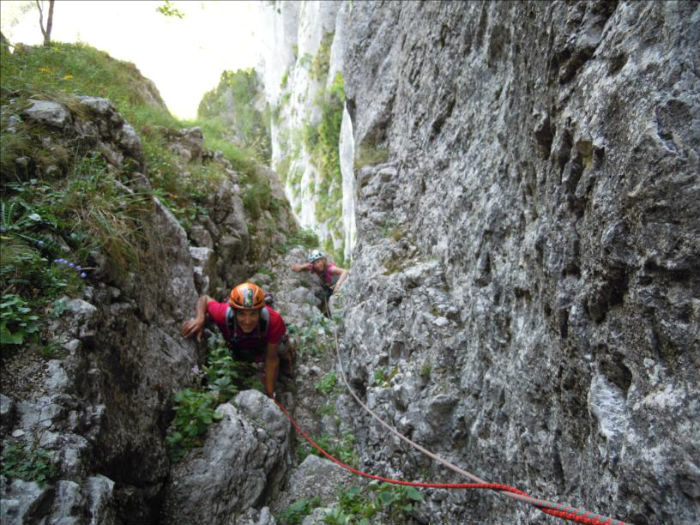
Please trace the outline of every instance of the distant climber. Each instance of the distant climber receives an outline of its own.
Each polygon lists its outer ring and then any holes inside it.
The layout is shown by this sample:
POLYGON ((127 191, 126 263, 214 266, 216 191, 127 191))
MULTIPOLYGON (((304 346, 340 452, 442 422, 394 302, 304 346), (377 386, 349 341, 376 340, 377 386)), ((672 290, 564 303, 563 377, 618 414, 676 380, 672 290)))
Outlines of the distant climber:
POLYGON ((338 291, 341 286, 348 276, 348 270, 341 268, 328 260, 327 256, 321 250, 314 250, 309 254, 306 264, 292 264, 291 269, 296 272, 309 271, 319 276, 324 292, 324 299, 322 307, 324 314, 330 318, 330 312, 329 301, 331 296, 338 291))
POLYGON ((294 354, 294 350, 288 340, 285 324, 281 316, 268 305, 265 300, 266 295, 261 288, 254 284, 246 282, 232 288, 228 302, 218 302, 207 295, 200 296, 197 301, 195 317, 184 322, 182 326, 182 335, 187 338, 194 336, 200 341, 207 319, 217 325, 232 352, 234 359, 264 364, 264 388, 267 395, 273 398, 275 385, 279 374, 280 366, 285 375, 291 376, 294 354))

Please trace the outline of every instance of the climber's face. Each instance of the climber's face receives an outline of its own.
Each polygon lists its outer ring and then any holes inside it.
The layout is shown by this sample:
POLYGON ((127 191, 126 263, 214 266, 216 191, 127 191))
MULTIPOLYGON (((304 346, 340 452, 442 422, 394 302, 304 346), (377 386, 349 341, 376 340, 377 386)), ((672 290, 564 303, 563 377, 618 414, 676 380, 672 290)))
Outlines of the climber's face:
POLYGON ((324 257, 321 258, 316 260, 312 263, 313 269, 314 272, 319 273, 323 272, 325 270, 326 264, 327 259, 324 257))
POLYGON ((260 317, 260 310, 236 310, 235 314, 237 323, 244 333, 248 334, 252 332, 256 327, 259 321, 260 317))

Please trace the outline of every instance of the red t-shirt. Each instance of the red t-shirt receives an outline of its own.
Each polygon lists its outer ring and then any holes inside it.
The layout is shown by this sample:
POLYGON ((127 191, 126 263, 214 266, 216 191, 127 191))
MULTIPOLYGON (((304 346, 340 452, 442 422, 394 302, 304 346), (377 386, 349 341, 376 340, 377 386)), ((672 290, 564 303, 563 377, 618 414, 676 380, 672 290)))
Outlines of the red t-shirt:
POLYGON ((250 334, 246 334, 236 325, 235 334, 231 333, 226 321, 228 312, 231 308, 228 304, 212 301, 207 304, 207 312, 210 320, 218 326, 229 346, 234 350, 258 354, 265 351, 268 343, 275 344, 279 343, 286 332, 286 328, 283 319, 278 313, 268 306, 263 307, 267 310, 269 316, 266 334, 261 332, 259 324, 250 334))

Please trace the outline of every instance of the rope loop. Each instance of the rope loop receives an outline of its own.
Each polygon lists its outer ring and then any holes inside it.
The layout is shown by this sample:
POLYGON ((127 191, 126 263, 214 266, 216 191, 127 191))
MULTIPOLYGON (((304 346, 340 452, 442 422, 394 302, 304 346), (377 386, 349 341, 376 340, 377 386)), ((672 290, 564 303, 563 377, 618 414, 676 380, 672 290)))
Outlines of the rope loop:
POLYGON ((364 403, 359 398, 349 384, 342 365, 339 348, 337 330, 334 328, 335 348, 342 379, 347 389, 358 404, 382 425, 399 438, 418 450, 452 470, 472 480, 470 483, 443 483, 408 481, 378 476, 359 470, 338 460, 316 443, 298 424, 275 397, 274 401, 300 435, 327 458, 339 466, 359 476, 388 483, 424 488, 457 489, 484 489, 516 499, 529 504, 541 512, 552 516, 586 525, 633 525, 633 524, 563 505, 537 499, 514 487, 507 485, 487 482, 470 473, 429 451, 400 433, 394 428, 385 422, 364 403))

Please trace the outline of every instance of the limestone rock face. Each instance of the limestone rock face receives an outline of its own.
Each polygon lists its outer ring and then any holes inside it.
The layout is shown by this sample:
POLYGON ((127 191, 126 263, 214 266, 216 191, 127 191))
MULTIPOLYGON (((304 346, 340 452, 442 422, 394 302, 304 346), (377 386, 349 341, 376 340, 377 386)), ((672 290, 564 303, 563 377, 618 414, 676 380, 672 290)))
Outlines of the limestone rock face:
MULTIPOLYGON (((246 219, 237 176, 229 164, 220 191, 205 204, 218 211, 192 237, 210 243, 228 238, 235 253, 203 253, 190 243, 186 232, 170 211, 155 196, 143 219, 154 233, 148 238, 151 263, 116 274, 103 254, 95 252, 90 284, 79 298, 61 298, 62 314, 48 317, 47 332, 51 333, 59 355, 47 361, 31 350, 3 353, 1 413, 2 446, 44 451, 57 470, 55 484, 40 485, 4 479, 0 486, 4 523, 23 523, 42 518, 52 523, 84 523, 87 515, 95 523, 149 523, 157 516, 161 490, 170 470, 164 442, 173 393, 192 383, 194 366, 203 364, 205 349, 181 338, 180 323, 192 315, 198 292, 220 285, 237 268, 230 261, 244 262, 249 240, 246 219), (221 262, 227 255, 229 264, 221 262)), ((61 151, 68 144, 101 153, 111 168, 122 169, 127 162, 136 169, 123 184, 123 191, 151 190, 149 181, 139 172, 146 168, 140 138, 107 98, 79 97, 69 101, 32 100, 21 118, 36 125, 38 138, 49 151, 61 151)), ((201 130, 194 128, 171 136, 173 146, 186 161, 223 162, 204 149, 201 130)), ((27 160, 38 175, 59 176, 66 167, 58 155, 42 164, 27 160)), ((190 176, 184 167, 182 176, 190 176)))
POLYGON ((303 498, 311 499, 316 496, 321 497, 321 504, 327 505, 335 500, 338 492, 341 488, 350 484, 353 479, 352 475, 329 460, 310 454, 292 473, 288 482, 288 489, 275 503, 277 509, 284 510, 291 504, 303 498))
MULTIPOLYGON (((59 298, 60 313, 46 318, 57 356, 46 360, 32 350, 3 353, 0 436, 3 449, 16 456, 31 455, 56 467, 47 483, 26 482, 3 475, 0 479, 0 503, 2 524, 40 523, 85 524, 153 523, 159 520, 164 495, 178 492, 165 481, 177 478, 194 501, 225 492, 231 479, 223 475, 202 491, 194 490, 201 468, 178 465, 170 476, 171 464, 166 453, 165 434, 172 415, 172 394, 192 384, 205 360, 206 346, 181 338, 180 324, 193 315, 197 296, 204 293, 223 299, 232 285, 247 280, 287 243, 286 234, 298 229, 287 204, 277 175, 269 169, 256 167, 261 186, 269 186, 270 195, 278 204, 274 218, 267 209, 257 222, 247 212, 238 173, 222 155, 205 149, 200 128, 159 131, 181 159, 179 176, 188 178, 199 163, 221 163, 223 175, 217 191, 207 194, 201 203, 206 210, 186 231, 159 198, 152 196, 142 218, 148 229, 148 264, 133 265, 121 272, 114 271, 107 257, 96 249, 91 255, 90 283, 79 297, 59 298)), ((140 138, 108 99, 88 97, 63 100, 33 100, 21 117, 37 126, 37 139, 51 151, 61 151, 69 143, 103 155, 110 169, 123 169, 127 163, 136 169, 118 183, 124 192, 151 191, 140 138)), ((228 509, 240 525, 274 525, 275 520, 265 503, 282 483, 288 468, 288 423, 271 403, 252 394, 237 399, 236 425, 244 424, 246 431, 240 436, 227 425, 216 425, 219 438, 211 447, 218 456, 229 452, 231 432, 249 447, 232 450, 245 455, 234 474, 248 483, 229 507, 213 514, 219 522, 228 523, 228 509), (263 428, 253 423, 262 417, 263 428)), ((287 322, 303 326, 317 304, 313 292, 301 285, 308 279, 289 270, 290 264, 305 257, 298 249, 289 260, 278 260, 280 279, 270 279, 273 270, 267 268, 266 290, 274 292, 287 322)), ((45 164, 25 157, 27 174, 61 176, 69 165, 48 155, 45 164)), ((162 513, 175 524, 184 513, 169 499, 162 513)))
MULTIPOLYGON (((344 77, 357 151, 388 150, 388 163, 356 167, 358 242, 347 290, 344 347, 352 380, 373 408, 406 434, 483 478, 508 483, 534 494, 640 524, 691 524, 700 521, 700 391, 697 380, 700 363, 700 82, 697 76, 700 14, 697 3, 619 2, 386 2, 354 2, 345 33, 344 77)), ((478 523, 533 522, 537 511, 473 493, 427 494, 432 524, 464 522, 465 510, 478 523)), ((444 470, 373 429, 362 434, 363 455, 378 469, 411 477, 427 471, 444 480, 444 470)), ((357 412, 358 428, 375 426, 357 412)))
POLYGON ((257 391, 243 391, 236 397, 233 404, 223 404, 217 410, 223 417, 219 423, 211 427, 202 448, 194 449, 187 457, 172 468, 170 479, 166 488, 160 524, 193 523, 222 524, 237 523, 237 516, 242 515, 262 500, 266 491, 274 491, 286 469, 290 425, 287 419, 269 398, 257 391))

